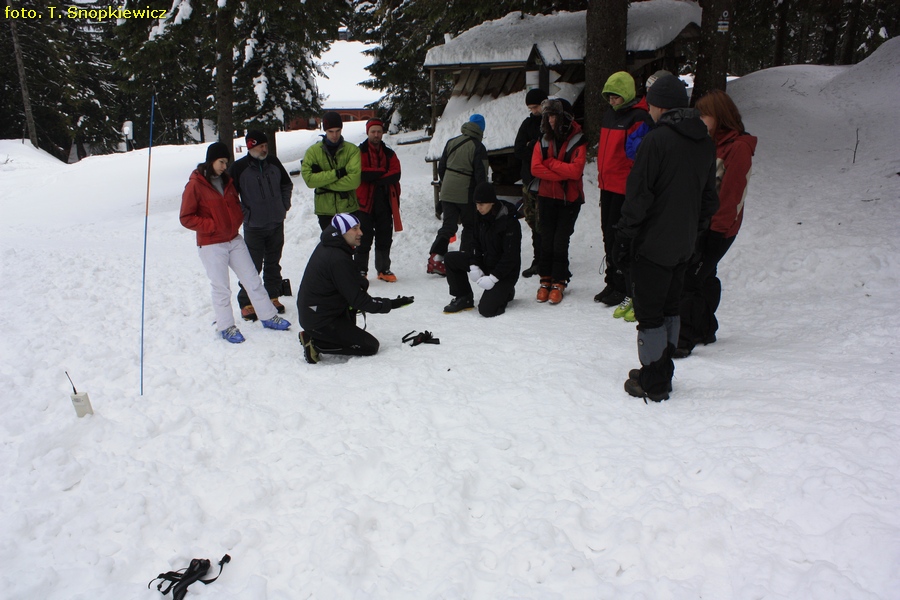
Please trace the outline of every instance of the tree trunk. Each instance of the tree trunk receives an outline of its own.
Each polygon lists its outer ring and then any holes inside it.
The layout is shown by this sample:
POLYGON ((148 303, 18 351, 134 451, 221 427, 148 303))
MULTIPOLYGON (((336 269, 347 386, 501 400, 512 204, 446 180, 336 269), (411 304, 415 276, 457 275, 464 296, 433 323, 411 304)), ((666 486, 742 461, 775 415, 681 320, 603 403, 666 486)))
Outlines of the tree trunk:
POLYGON ((861 0, 852 0, 849 6, 844 38, 841 48, 840 57, 837 64, 848 65, 855 63, 855 58, 857 31, 861 7, 861 0))
POLYGON ((699 49, 692 97, 692 104, 706 93, 714 89, 725 91, 729 61, 729 50, 734 22, 734 0, 705 0, 702 5, 701 31, 699 43, 699 49))
POLYGON ((821 7, 825 21, 822 43, 822 49, 818 64, 831 65, 836 64, 841 8, 841 0, 829 0, 821 7))
POLYGON ((618 71, 627 70, 626 42, 628 11, 628 0, 588 0, 586 15, 585 84, 584 94, 585 116, 585 134, 591 157, 598 142, 603 112, 609 107, 602 99, 601 93, 606 81, 611 74, 618 71))
POLYGON ((268 141, 268 153, 273 156, 277 158, 277 145, 276 138, 277 128, 273 126, 266 126, 263 130, 267 137, 268 141))
POLYGON ((233 116, 233 80, 235 68, 233 56, 234 14, 227 3, 218 6, 216 14, 216 100, 218 135, 218 140, 226 144, 233 156, 234 125, 233 116))
MULTIPOLYGON (((30 140, 34 147, 38 148, 38 141, 33 113, 27 83, 23 56, 17 33, 16 23, 16 19, 9 19, 12 40, 22 96, 27 129, 30 140)), ((6 6, 10 8, 10 0, 7 0, 6 6)))
POLYGON ((778 4, 776 11, 776 18, 774 47, 773 58, 773 66, 781 66, 785 64, 785 46, 788 28, 787 20, 788 8, 788 0, 784 0, 778 4))

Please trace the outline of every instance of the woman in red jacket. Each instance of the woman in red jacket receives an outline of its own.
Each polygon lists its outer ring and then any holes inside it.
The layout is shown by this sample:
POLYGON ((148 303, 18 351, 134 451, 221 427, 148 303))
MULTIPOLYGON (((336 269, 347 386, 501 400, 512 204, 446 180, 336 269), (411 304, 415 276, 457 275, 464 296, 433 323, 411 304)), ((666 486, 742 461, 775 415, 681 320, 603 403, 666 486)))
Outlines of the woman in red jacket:
POLYGON ((699 99, 695 105, 716 144, 717 167, 716 182, 720 205, 718 210, 712 218, 708 232, 698 243, 698 257, 685 274, 684 291, 680 307, 681 323, 678 346, 673 357, 682 358, 690 355, 696 344, 709 344, 715 342, 718 323, 715 314, 721 298, 721 282, 717 276, 717 266, 733 243, 742 223, 744 203, 753 157, 757 144, 757 138, 746 133, 738 108, 724 91, 714 90, 699 99))
POLYGON ((531 170, 534 177, 540 180, 538 191, 538 208, 542 240, 541 255, 539 263, 540 286, 535 300, 554 304, 561 302, 570 276, 568 251, 569 243, 584 197, 582 179, 586 155, 586 147, 581 128, 574 118, 569 102, 560 98, 550 98, 542 102, 542 139, 534 147, 531 170))
POLYGON ((210 280, 212 301, 218 329, 222 338, 232 343, 241 343, 245 339, 236 326, 231 301, 229 267, 235 272, 248 294, 264 327, 283 331, 290 327, 290 323, 279 316, 262 283, 243 239, 238 233, 243 217, 237 192, 231 179, 226 172, 230 155, 229 149, 224 143, 216 142, 208 147, 205 161, 194 170, 183 192, 180 219, 183 226, 196 232, 199 255, 210 280))

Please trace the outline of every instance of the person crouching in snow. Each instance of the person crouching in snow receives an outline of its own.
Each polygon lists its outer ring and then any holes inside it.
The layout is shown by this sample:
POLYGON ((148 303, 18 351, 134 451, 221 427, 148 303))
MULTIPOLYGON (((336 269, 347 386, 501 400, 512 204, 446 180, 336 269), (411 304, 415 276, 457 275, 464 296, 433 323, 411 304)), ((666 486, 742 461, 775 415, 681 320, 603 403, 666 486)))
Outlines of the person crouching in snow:
POLYGON ((236 326, 231 301, 229 267, 234 271, 256 310, 264 328, 287 331, 291 323, 279 316, 262 282, 243 238, 237 233, 244 219, 238 196, 232 180, 226 172, 230 155, 229 149, 224 143, 216 142, 208 147, 205 161, 193 171, 183 193, 179 220, 183 226, 197 233, 198 252, 211 283, 211 296, 217 324, 221 337, 232 343, 240 343, 246 340, 236 326))
POLYGON ((361 242, 363 234, 358 218, 346 212, 334 216, 320 236, 320 242, 311 255, 300 284, 297 303, 300 322, 304 329, 299 335, 306 361, 312 365, 320 361, 319 354, 337 354, 355 356, 368 356, 376 354, 380 343, 374 336, 356 325, 356 312, 385 313, 413 302, 415 297, 373 298, 367 292, 370 281, 360 273, 359 267, 354 261, 354 250, 361 242))
POLYGON ((445 256, 446 275, 453 301, 443 309, 445 313, 454 313, 474 308, 474 301, 472 288, 466 276, 484 290, 478 306, 481 316, 493 317, 504 313, 508 303, 513 299, 521 265, 521 250, 522 234, 515 207, 511 204, 498 199, 491 183, 483 181, 474 188, 473 197, 477 213, 474 236, 474 253, 460 251, 450 252, 445 256))

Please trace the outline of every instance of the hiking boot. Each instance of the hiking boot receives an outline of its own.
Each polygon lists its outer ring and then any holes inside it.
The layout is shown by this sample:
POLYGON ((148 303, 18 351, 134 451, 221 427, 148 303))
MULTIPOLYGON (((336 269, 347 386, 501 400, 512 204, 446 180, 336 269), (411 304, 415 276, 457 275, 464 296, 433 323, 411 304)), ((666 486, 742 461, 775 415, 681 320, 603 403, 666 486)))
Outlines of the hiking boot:
POLYGON ((378 273, 377 278, 378 279, 386 282, 393 283, 397 281, 397 277, 390 270, 386 270, 378 273))
POLYGON ((551 287, 548 298, 551 305, 559 304, 562 300, 564 296, 564 292, 566 288, 566 284, 561 282, 554 282, 551 287))
POLYGON ((538 261, 534 261, 531 266, 522 271, 521 275, 525 278, 529 278, 535 275, 539 274, 539 268, 538 261))
POLYGON ((549 301, 551 281, 549 277, 542 277, 541 279, 540 286, 537 293, 536 300, 537 302, 542 303, 549 301))
POLYGON ((278 314, 283 314, 285 313, 285 309, 284 305, 280 302, 278 298, 272 298, 270 299, 278 314))
POLYGON ((648 399, 654 402, 660 402, 664 400, 668 400, 669 396, 668 392, 654 393, 649 393, 645 391, 637 380, 630 378, 624 383, 624 388, 627 393, 634 397, 643 398, 646 404, 648 399))
POLYGON ((615 291, 611 286, 607 285, 603 290, 594 296, 594 302, 598 303, 602 302, 611 294, 615 291))
POLYGON ((613 318, 623 318, 628 311, 632 308, 632 302, 631 298, 626 296, 623 299, 615 310, 613 314, 613 318))
POLYGON ((431 254, 428 260, 427 264, 427 268, 426 272, 429 274, 436 274, 440 276, 446 276, 446 269, 443 260, 435 260, 437 255, 431 254))
POLYGON ((632 304, 626 311, 623 316, 623 320, 627 322, 635 322, 636 320, 634 309, 632 304))
POLYGON ((682 359, 687 357, 691 355, 693 349, 679 347, 673 352, 672 358, 677 359, 682 359))
POLYGON ((276 314, 270 319, 260 321, 265 328, 282 331, 289 329, 291 323, 285 319, 281 317, 276 314))
POLYGON ((248 305, 241 308, 241 313, 243 320, 248 321, 255 322, 258 318, 252 305, 248 305))
POLYGON ((299 339, 303 347, 304 355, 305 359, 308 364, 316 364, 319 362, 320 358, 319 354, 313 343, 313 339, 304 332, 302 330, 299 334, 299 339))
POLYGON ((607 306, 615 306, 621 303, 626 297, 624 293, 619 291, 612 291, 605 297, 600 301, 607 306))
POLYGON ((231 343, 236 344, 241 343, 245 341, 245 339, 239 330, 235 325, 231 325, 233 326, 219 332, 222 338, 231 343))
POLYGON ((473 296, 459 296, 452 299, 448 305, 444 307, 444 313, 455 313, 468 310, 472 310, 474 307, 474 301, 473 296))
MULTIPOLYGON (((640 369, 631 369, 629 372, 629 380, 633 380, 635 382, 640 386, 640 369)), ((668 391, 671 392, 673 388, 671 382, 668 385, 668 391)))

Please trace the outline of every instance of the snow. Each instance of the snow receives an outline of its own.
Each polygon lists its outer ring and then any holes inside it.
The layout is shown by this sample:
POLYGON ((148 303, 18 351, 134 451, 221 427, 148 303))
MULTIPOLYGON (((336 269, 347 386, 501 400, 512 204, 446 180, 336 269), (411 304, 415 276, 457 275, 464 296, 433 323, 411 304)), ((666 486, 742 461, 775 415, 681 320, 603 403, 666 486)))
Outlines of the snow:
POLYGON ((381 91, 365 88, 358 84, 372 78, 371 74, 365 68, 372 63, 372 58, 362 52, 378 46, 355 41, 339 41, 334 42, 331 46, 320 58, 326 78, 318 77, 317 82, 320 95, 324 96, 323 109, 346 108, 361 108, 380 99, 382 95, 381 91))
MULTIPOLYGON (((585 11, 571 12, 562 11, 551 15, 525 15, 519 12, 512 12, 499 19, 487 22, 466 31, 446 43, 430 49, 426 56, 425 67, 499 63, 525 63, 535 45, 548 65, 555 65, 567 61, 582 61, 585 55, 585 11)), ((690 23, 700 24, 701 10, 696 3, 683 0, 648 0, 644 2, 634 2, 629 5, 626 45, 627 51, 654 50, 668 44, 690 23)))
MULTIPOLYGON (((621 389, 629 368, 637 366, 634 328, 593 302, 602 254, 594 166, 588 166, 585 203, 571 245, 574 280, 560 306, 537 305, 535 279, 521 280, 507 314, 489 321, 472 312, 445 316, 440 309, 449 299, 446 282, 423 271, 435 229, 426 145, 395 146, 403 165, 404 231, 396 235, 393 256, 398 283, 371 282, 374 295, 414 294, 415 304, 387 315, 371 315, 366 326, 383 344, 376 357, 304 362, 297 342, 296 307, 287 301, 288 334, 242 323, 247 342, 234 347, 215 337, 207 283, 191 233, 177 222, 181 189, 204 152, 203 146, 154 148, 148 222, 143 395, 139 395, 142 262, 147 152, 97 156, 67 166, 16 140, 0 141, 0 253, 4 285, 0 290, 0 413, 0 564, 0 597, 10 600, 160 599, 146 584, 158 573, 187 566, 191 558, 233 556, 218 582, 192 586, 187 598, 266 600, 305 598, 449 599, 742 598, 841 600, 900 598, 900 382, 897 299, 900 288, 900 187, 895 83, 900 75, 900 42, 894 38, 859 66, 844 67, 789 66, 754 73, 729 84, 750 131, 760 138, 742 232, 720 268, 724 288, 718 342, 677 363, 672 400, 647 406, 621 389), (64 370, 91 399, 95 415, 76 419, 64 370), (399 339, 410 330, 430 330, 442 344, 408 347, 399 339)), ((296 290, 318 234, 311 192, 295 177, 294 207, 288 215, 283 265, 296 290)), ((281 157, 296 164, 316 132, 279 133, 281 157)), ((360 129, 346 127, 347 139, 362 140, 360 129)))

